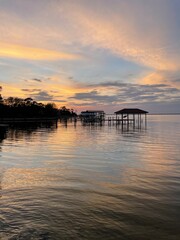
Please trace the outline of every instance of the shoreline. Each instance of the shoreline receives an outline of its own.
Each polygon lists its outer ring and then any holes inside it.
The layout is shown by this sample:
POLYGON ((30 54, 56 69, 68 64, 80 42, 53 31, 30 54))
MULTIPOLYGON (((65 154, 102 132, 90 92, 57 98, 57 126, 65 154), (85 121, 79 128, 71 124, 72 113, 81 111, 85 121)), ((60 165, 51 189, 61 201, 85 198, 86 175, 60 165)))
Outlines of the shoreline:
POLYGON ((14 118, 0 118, 0 123, 17 123, 24 122, 22 123, 31 122, 45 122, 54 121, 58 121, 59 118, 57 117, 51 117, 39 118, 41 117, 33 118, 28 118, 22 117, 16 118, 12 117, 14 118))

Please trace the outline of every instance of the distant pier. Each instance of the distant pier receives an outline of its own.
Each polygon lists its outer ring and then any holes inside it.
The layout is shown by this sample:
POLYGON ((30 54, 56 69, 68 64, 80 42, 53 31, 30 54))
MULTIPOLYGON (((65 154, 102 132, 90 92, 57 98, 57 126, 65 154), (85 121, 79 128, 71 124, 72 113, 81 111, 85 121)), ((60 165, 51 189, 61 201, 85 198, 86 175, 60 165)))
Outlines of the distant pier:
POLYGON ((109 125, 116 125, 121 126, 122 129, 126 128, 128 130, 131 128, 135 129, 136 128, 147 127, 147 113, 149 112, 140 109, 134 108, 126 108, 128 109, 123 109, 114 113, 114 115, 109 116, 105 116, 105 114, 101 111, 91 111, 81 112, 84 114, 80 115, 80 119, 83 123, 85 125, 93 125, 98 124, 103 125, 106 121, 108 124, 109 125))

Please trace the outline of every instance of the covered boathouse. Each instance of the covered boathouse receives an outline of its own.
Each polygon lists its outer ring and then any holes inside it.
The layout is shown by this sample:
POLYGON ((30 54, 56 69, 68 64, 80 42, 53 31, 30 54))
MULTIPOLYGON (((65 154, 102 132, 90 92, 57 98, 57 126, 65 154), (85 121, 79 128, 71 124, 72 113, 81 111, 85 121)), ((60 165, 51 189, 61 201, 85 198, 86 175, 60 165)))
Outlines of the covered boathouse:
POLYGON ((140 129, 143 122, 142 114, 144 116, 144 120, 145 126, 146 128, 147 122, 147 113, 149 112, 136 108, 125 108, 121 110, 115 112, 116 116, 116 121, 118 121, 122 123, 122 128, 125 123, 129 129, 129 127, 130 123, 135 128, 136 125, 140 129), (120 119, 119 117, 120 115, 120 119))
POLYGON ((89 110, 85 111, 82 111, 80 115, 80 118, 85 122, 100 122, 104 120, 105 116, 105 112, 101 110, 89 110))

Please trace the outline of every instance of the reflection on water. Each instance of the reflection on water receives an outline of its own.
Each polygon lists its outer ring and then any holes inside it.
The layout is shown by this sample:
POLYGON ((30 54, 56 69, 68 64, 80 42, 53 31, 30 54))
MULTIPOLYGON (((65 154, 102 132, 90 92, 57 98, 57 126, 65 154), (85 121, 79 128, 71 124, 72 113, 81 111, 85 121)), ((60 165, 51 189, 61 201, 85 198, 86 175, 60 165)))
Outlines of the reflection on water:
POLYGON ((124 131, 120 128, 112 125, 94 126, 83 126, 79 123, 58 123, 58 127, 54 124, 47 125, 21 126, 12 127, 0 134, 0 230, 0 238, 5 239, 128 239, 136 240, 157 239, 175 240, 180 238, 179 224, 180 218, 180 165, 179 152, 180 116, 169 116, 165 118, 157 116, 150 116, 147 129, 137 129, 130 131, 124 131))

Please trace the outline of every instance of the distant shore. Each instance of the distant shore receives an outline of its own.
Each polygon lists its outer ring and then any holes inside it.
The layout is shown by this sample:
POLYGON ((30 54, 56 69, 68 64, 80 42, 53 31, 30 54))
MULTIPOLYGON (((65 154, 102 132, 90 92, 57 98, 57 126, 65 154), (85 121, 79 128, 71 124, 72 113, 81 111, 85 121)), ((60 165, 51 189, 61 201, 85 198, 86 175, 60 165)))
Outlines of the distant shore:
POLYGON ((147 115, 180 115, 180 113, 150 113, 147 115))
MULTIPOLYGON (((180 113, 149 113, 146 115, 180 115, 180 113)), ((111 114, 105 114, 108 115, 115 115, 113 113, 111 114)))

